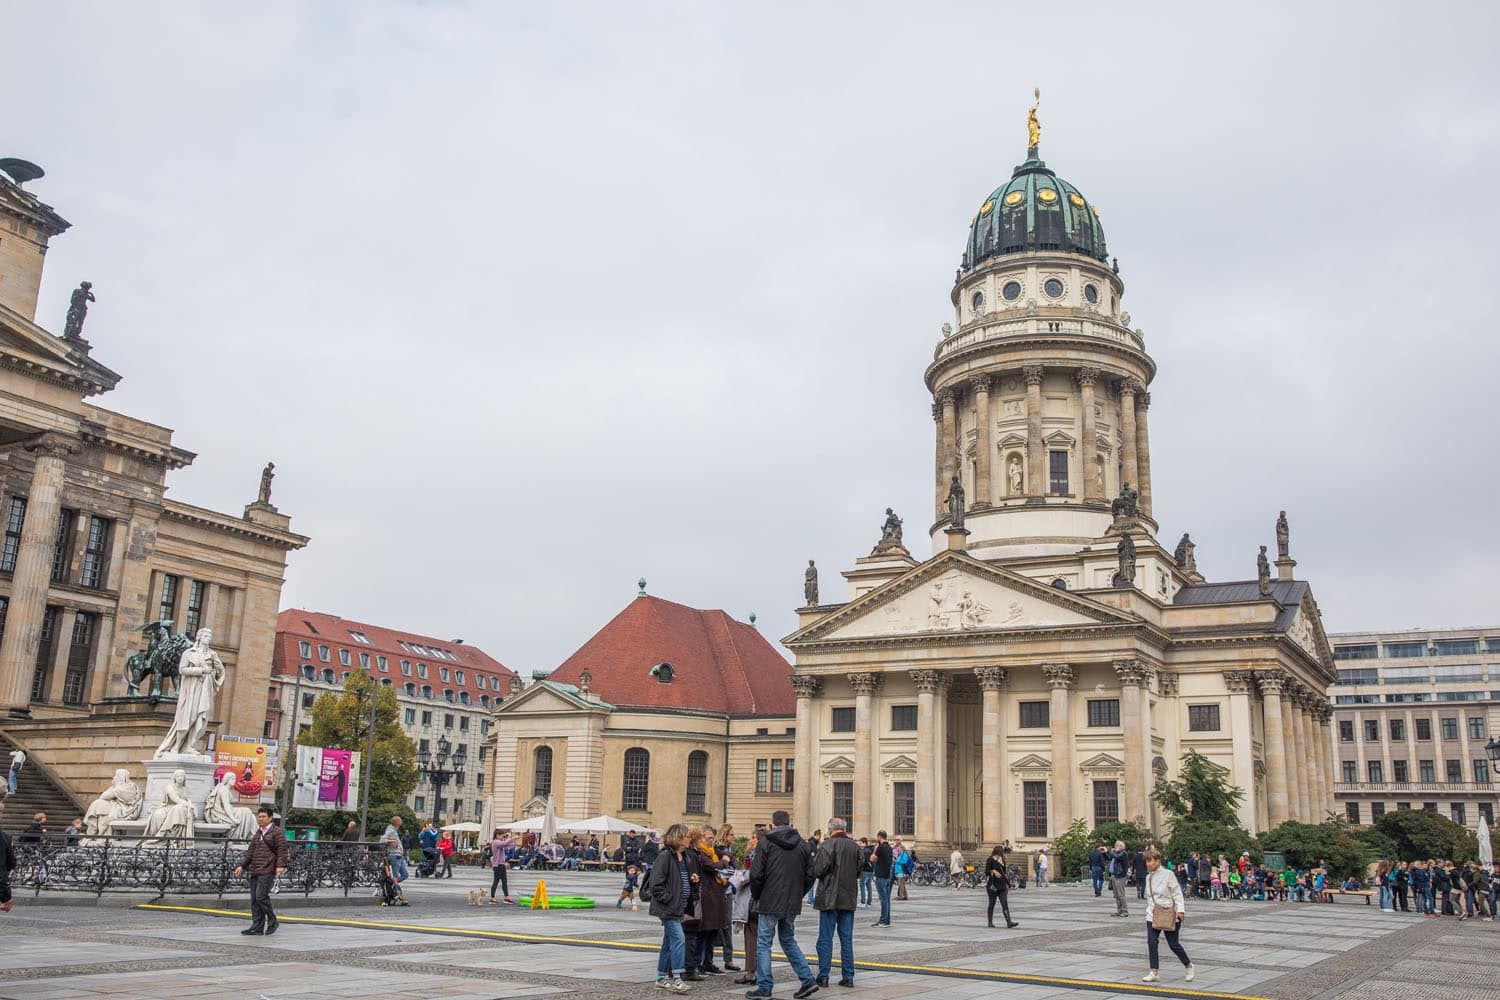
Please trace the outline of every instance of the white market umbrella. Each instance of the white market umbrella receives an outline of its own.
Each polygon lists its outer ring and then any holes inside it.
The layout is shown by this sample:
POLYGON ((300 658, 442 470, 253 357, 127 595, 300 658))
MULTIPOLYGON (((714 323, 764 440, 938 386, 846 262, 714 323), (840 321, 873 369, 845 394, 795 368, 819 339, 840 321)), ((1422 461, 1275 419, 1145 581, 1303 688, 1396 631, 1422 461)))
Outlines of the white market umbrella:
POLYGON ((1481 814, 1477 833, 1479 860, 1482 865, 1490 867, 1493 863, 1493 848, 1491 842, 1489 829, 1485 817, 1481 814))
POLYGON ((633 832, 649 833, 656 832, 654 828, 644 827, 637 823, 628 822, 613 816, 603 814, 588 819, 570 822, 560 822, 558 828, 559 832, 600 834, 605 835, 618 835, 633 832))
POLYGON ((441 830, 448 832, 479 833, 482 829, 481 824, 474 822, 460 822, 441 827, 441 830))
POLYGON ((550 794, 546 800, 545 812, 542 818, 543 822, 539 834, 539 842, 543 844, 552 843, 556 838, 558 830, 558 820, 556 815, 554 802, 550 794))

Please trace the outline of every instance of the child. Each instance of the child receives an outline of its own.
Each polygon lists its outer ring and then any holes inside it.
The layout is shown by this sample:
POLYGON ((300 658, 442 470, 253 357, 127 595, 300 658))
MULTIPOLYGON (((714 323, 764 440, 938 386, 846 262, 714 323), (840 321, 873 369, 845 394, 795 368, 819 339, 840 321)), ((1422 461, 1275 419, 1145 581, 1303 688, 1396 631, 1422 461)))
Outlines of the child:
POLYGON ((635 865, 628 865, 625 872, 625 881, 616 904, 617 908, 621 908, 627 900, 631 902, 631 908, 634 912, 639 910, 639 903, 636 899, 636 892, 639 880, 639 871, 635 865))
POLYGON ((382 863, 382 872, 379 887, 382 897, 381 906, 405 906, 409 905, 405 899, 401 887, 392 870, 389 861, 385 859, 382 863))
POLYGON ((1242 887, 1243 879, 1241 873, 1236 869, 1231 869, 1229 876, 1229 897, 1236 900, 1243 898, 1242 887))

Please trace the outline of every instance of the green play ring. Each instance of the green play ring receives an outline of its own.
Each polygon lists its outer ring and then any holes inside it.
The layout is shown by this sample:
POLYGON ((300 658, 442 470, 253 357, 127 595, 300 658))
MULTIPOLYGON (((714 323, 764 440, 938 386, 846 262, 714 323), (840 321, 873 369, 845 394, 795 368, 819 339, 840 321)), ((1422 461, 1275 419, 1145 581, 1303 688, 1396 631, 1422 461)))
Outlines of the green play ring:
MULTIPOLYGON (((558 909, 578 909, 593 908, 597 905, 595 900, 589 897, 571 896, 549 896, 547 900, 549 908, 558 909)), ((517 906, 529 908, 532 902, 532 896, 522 896, 517 898, 517 906)))

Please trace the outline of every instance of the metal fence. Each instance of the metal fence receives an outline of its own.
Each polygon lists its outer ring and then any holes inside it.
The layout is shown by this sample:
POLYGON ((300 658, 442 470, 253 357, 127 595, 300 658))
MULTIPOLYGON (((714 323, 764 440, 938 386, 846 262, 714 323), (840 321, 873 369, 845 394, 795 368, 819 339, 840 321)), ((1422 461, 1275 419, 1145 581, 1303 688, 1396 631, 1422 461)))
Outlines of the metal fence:
MULTIPOLYGON (((217 838, 177 841, 168 846, 146 846, 137 838, 91 838, 86 842, 49 838, 41 841, 15 844, 17 866, 11 873, 12 892, 49 891, 91 892, 98 897, 111 890, 148 890, 160 896, 171 894, 215 894, 219 896, 248 891, 247 877, 233 875, 244 855, 244 846, 217 838)), ((276 880, 276 892, 309 894, 319 888, 342 889, 346 897, 352 889, 378 886, 385 856, 378 843, 312 843, 288 841, 289 860, 285 873, 276 880)))

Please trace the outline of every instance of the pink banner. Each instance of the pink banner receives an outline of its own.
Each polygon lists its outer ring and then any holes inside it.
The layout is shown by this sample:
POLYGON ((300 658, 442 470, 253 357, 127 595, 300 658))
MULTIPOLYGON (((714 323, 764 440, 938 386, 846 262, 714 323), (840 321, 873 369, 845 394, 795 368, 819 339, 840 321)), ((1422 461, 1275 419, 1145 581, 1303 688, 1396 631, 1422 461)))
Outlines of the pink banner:
POLYGON ((319 804, 334 808, 343 808, 347 806, 350 794, 352 755, 351 751, 325 748, 321 753, 321 765, 318 796, 319 804))

